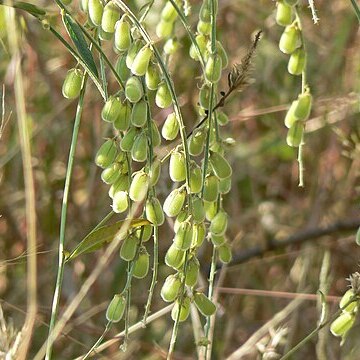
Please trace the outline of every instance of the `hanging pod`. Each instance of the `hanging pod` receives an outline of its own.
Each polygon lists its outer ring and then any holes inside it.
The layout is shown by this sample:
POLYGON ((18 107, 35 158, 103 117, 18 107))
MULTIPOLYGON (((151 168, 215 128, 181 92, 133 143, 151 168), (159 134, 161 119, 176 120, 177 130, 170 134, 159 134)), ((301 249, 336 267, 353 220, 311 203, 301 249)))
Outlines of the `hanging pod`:
POLYGON ((202 244, 205 238, 206 234, 206 227, 204 222, 202 223, 194 224, 193 233, 193 237, 191 247, 194 247, 199 248, 202 244))
POLYGON ((148 105, 146 101, 144 100, 138 101, 140 102, 135 103, 132 109, 131 118, 131 124, 137 127, 142 127, 146 124, 147 120, 148 112, 148 105))
POLYGON ((113 199, 112 208, 115 213, 122 213, 127 210, 129 204, 128 201, 128 196, 127 192, 123 191, 117 191, 114 196, 113 199))
POLYGON ((216 117, 218 125, 223 126, 224 126, 229 123, 229 119, 228 117, 223 111, 217 110, 216 115, 216 117))
POLYGON ((222 68, 225 69, 228 65, 228 57, 226 52, 221 42, 219 41, 217 41, 216 44, 217 52, 221 58, 222 68))
POLYGON ((330 327, 330 330, 333 335, 339 337, 345 337, 347 333, 352 327, 353 326, 356 319, 356 318, 355 314, 351 313, 343 312, 338 318, 333 321, 330 327))
POLYGON ((193 196, 192 199, 192 216, 195 223, 200 223, 204 221, 205 219, 205 210, 203 200, 197 196, 193 196))
POLYGON ((167 117, 163 125, 162 130, 162 134, 163 138, 170 141, 175 139, 177 136, 179 132, 179 126, 175 112, 171 112, 167 117))
POLYGON ((232 258, 232 254, 230 245, 225 242, 225 243, 218 247, 218 251, 219 259, 222 263, 227 264, 231 262, 232 258))
POLYGON ((129 193, 130 198, 134 201, 142 201, 146 197, 148 190, 149 184, 148 177, 148 176, 143 170, 136 173, 135 174, 133 178, 130 186, 129 193))
POLYGON ((187 265, 185 277, 185 284, 188 286, 192 287, 196 285, 199 273, 200 268, 200 264, 198 260, 195 256, 192 256, 189 260, 187 265))
POLYGON ((153 147, 156 147, 161 145, 161 136, 158 128, 154 120, 151 120, 150 125, 151 132, 152 136, 152 143, 153 147))
POLYGON ((201 87, 201 88, 199 92, 199 102, 200 106, 204 109, 209 109, 210 97, 211 90, 210 89, 209 85, 205 84, 201 87))
POLYGON ((105 103, 102 109, 101 114, 102 119, 107 122, 114 122, 120 114, 122 106, 122 104, 119 98, 111 95, 105 103))
POLYGON ((214 246, 218 247, 224 245, 226 242, 225 236, 223 235, 216 235, 212 233, 211 232, 210 237, 211 241, 214 246))
POLYGON ((131 70, 132 66, 133 63, 136 57, 140 50, 144 45, 144 43, 142 40, 138 39, 134 41, 130 46, 127 53, 126 62, 127 67, 131 70))
POLYGON ((103 0, 89 0, 88 6, 88 10, 89 18, 91 21, 95 26, 99 26, 101 25, 104 8, 102 1, 103 0))
POLYGON ((209 222, 210 221, 214 218, 217 213, 217 201, 210 202, 206 201, 204 201, 204 205, 206 214, 206 218, 209 222))
POLYGON ((161 19, 157 26, 156 27, 156 35, 160 38, 166 38, 170 37, 173 31, 174 27, 174 22, 168 21, 161 19))
POLYGON ((216 310, 216 307, 214 303, 207 297, 202 293, 198 292, 197 291, 194 295, 194 302, 199 311, 205 316, 209 316, 214 314, 216 310))
POLYGON ((186 208, 180 212, 176 218, 174 225, 174 229, 173 227, 174 233, 177 233, 179 228, 181 224, 182 223, 189 218, 189 214, 186 208))
POLYGON ((201 20, 199 20, 197 26, 197 31, 201 34, 206 35, 210 35, 211 31, 211 22, 205 22, 201 20))
POLYGON ((230 192, 232 183, 231 178, 232 177, 227 177, 229 178, 220 179, 219 184, 219 193, 224 194, 226 194, 230 192))
POLYGON ((292 54, 295 50, 301 46, 301 38, 300 31, 296 25, 292 24, 287 26, 286 27, 280 38, 279 45, 280 50, 284 53, 287 54, 292 54))
POLYGON ((174 245, 176 244, 172 244, 169 248, 165 256, 165 261, 166 265, 171 267, 175 269, 179 269, 183 264, 185 260, 185 251, 179 249, 174 245))
MULTIPOLYGON (((200 34, 195 37, 195 39, 201 54, 202 54, 202 57, 206 51, 207 47, 208 39, 202 34, 200 34)), ((189 54, 191 58, 197 61, 201 60, 198 52, 194 44, 191 44, 189 51, 189 54)))
POLYGON ((121 140, 120 142, 120 146, 121 150, 128 152, 132 149, 134 141, 137 136, 139 132, 137 128, 135 127, 131 127, 121 140))
POLYGON ((153 226, 151 225, 145 225, 141 227, 136 229, 135 231, 135 235, 139 240, 140 242, 140 237, 143 243, 149 241, 152 235, 153 230, 153 226))
POLYGON ((139 242, 136 236, 134 235, 130 235, 125 238, 125 239, 122 244, 120 250, 120 256, 123 260, 127 261, 131 261, 135 258, 139 242))
POLYGON ((294 111, 294 116, 300 120, 303 121, 307 120, 309 116, 311 111, 312 101, 312 96, 309 92, 305 92, 305 93, 299 95, 298 98, 298 102, 296 107, 294 111))
POLYGON ((276 23, 281 26, 286 26, 291 24, 293 20, 293 11, 292 7, 287 4, 284 0, 279 0, 277 1, 276 18, 276 23))
POLYGON ((163 207, 164 212, 167 216, 172 217, 177 216, 180 212, 184 204, 185 200, 186 194, 185 190, 174 189, 167 197, 164 202, 163 207))
POLYGON ((161 205, 159 200, 155 197, 150 197, 146 202, 145 210, 146 214, 146 218, 153 224, 159 226, 161 226, 164 222, 164 213, 161 205))
POLYGON ((125 100, 126 101, 121 102, 120 106, 119 113, 116 119, 114 120, 113 125, 115 129, 121 131, 125 131, 129 128, 132 109, 132 108, 129 102, 125 100))
POLYGON ((169 168, 169 173, 170 177, 173 182, 180 182, 185 180, 186 178, 186 167, 185 156, 183 152, 179 151, 173 151, 171 154, 169 168))
POLYGON ((149 178, 150 186, 155 186, 157 183, 160 177, 161 171, 161 161, 157 158, 153 160, 149 170, 149 178))
POLYGON ((126 65, 126 52, 118 57, 115 67, 115 69, 120 78, 123 82, 126 82, 130 75, 130 71, 126 65))
POLYGON ((176 274, 172 274, 167 277, 164 282, 163 286, 162 286, 160 295, 165 302, 173 302, 177 297, 178 296, 181 285, 181 281, 178 275, 176 274))
POLYGON ((178 231, 177 231, 173 240, 174 245, 180 250, 184 250, 184 251, 189 249, 191 245, 193 233, 193 226, 192 222, 188 221, 185 221, 180 224, 178 231))
POLYGON ((143 88, 141 82, 139 78, 135 76, 132 76, 127 80, 125 88, 125 93, 126 97, 131 103, 135 103, 139 101, 143 96, 143 88))
POLYGON ((140 279, 144 278, 148 274, 149 268, 149 262, 150 256, 145 247, 143 246, 142 246, 139 251, 139 255, 135 262, 133 270, 133 276, 136 278, 140 279))
POLYGON ((189 153, 193 156, 197 156, 201 154, 204 148, 205 143, 206 139, 206 133, 203 127, 200 129, 196 129, 191 135, 188 140, 189 153))
POLYGON ((117 155, 117 149, 115 141, 113 139, 109 139, 104 143, 103 143, 97 152, 95 157, 95 161, 96 165, 102 168, 106 168, 110 166, 114 161, 117 155))
POLYGON ((201 191, 202 187, 202 171, 200 167, 195 163, 194 162, 191 166, 190 171, 190 189, 191 193, 198 193, 201 191))
POLYGON ((204 186, 203 199, 208 202, 215 202, 217 199, 219 191, 219 182, 217 177, 213 175, 209 175, 205 180, 204 186))
POLYGON ((352 313, 357 312, 358 308, 358 301, 354 301, 345 307, 345 305, 349 303, 349 302, 355 295, 354 290, 352 289, 348 289, 350 290, 347 290, 341 299, 339 304, 339 308, 342 309, 343 312, 352 313))
POLYGON ((305 68, 306 62, 306 55, 305 51, 303 47, 301 47, 297 49, 291 54, 288 64, 288 72, 293 75, 301 75, 305 68))
POLYGON ((304 125, 301 121, 297 121, 289 128, 286 139, 287 144, 292 147, 299 147, 301 143, 302 138, 304 129, 304 125))
POLYGON ((158 87, 156 92, 155 101, 156 105, 160 108, 165 108, 169 107, 172 103, 172 99, 170 91, 166 83, 165 82, 161 82, 158 87))
POLYGON ((209 159, 210 162, 215 175, 220 179, 224 179, 230 177, 232 174, 232 169, 230 165, 226 159, 220 154, 216 152, 211 152, 209 159))
POLYGON ((179 320, 179 322, 183 322, 188 318, 190 311, 190 298, 188 297, 184 297, 182 303, 179 299, 175 301, 174 307, 172 309, 171 313, 171 317, 173 321, 179 320))
POLYGON ((145 45, 145 46, 141 48, 134 59, 134 60, 131 66, 131 71, 134 75, 141 76, 145 75, 146 71, 147 71, 150 60, 153 53, 152 49, 149 45, 145 45))
POLYGON ((160 77, 157 65, 150 63, 148 66, 145 76, 145 83, 148 89, 151 90, 155 90, 157 89, 160 82, 160 77))
POLYGON ((62 93, 65 98, 69 99, 73 99, 77 98, 80 94, 83 75, 83 73, 80 69, 74 68, 68 71, 64 80, 62 88, 62 93))
POLYGON ((115 294, 113 298, 107 308, 106 313, 106 319, 111 322, 115 323, 120 321, 122 318, 124 314, 126 306, 126 299, 124 295, 119 294, 115 294))
POLYGON ((178 50, 179 46, 179 41, 175 38, 169 38, 165 43, 163 47, 163 50, 166 55, 173 55, 178 50))
POLYGON ((121 175, 121 168, 120 163, 116 162, 103 170, 101 174, 101 178, 104 183, 109 184, 113 184, 121 175))
MULTIPOLYGON (((161 12, 161 19, 168 22, 174 22, 178 16, 176 10, 170 1, 167 1, 164 7, 161 12)), ((178 6, 182 4, 178 1, 175 2, 178 6)))
POLYGON ((210 54, 210 55, 206 63, 205 70, 205 76, 207 80, 211 83, 216 83, 220 80, 221 76, 222 66, 222 60, 219 54, 215 53, 217 54, 210 54))
POLYGON ((132 43, 131 36, 131 28, 129 23, 125 20, 125 16, 124 16, 116 23, 115 27, 114 44, 115 48, 119 51, 127 51, 130 47, 132 43))
POLYGON ((114 182, 110 188, 108 193, 111 199, 112 197, 112 200, 115 196, 117 192, 127 192, 129 189, 130 183, 128 175, 126 174, 127 175, 122 175, 114 182))
POLYGON ((101 25, 102 30, 106 32, 107 33, 113 34, 115 31, 115 25, 118 20, 119 20, 120 16, 120 10, 117 5, 116 5, 111 1, 110 1, 105 5, 102 18, 101 25))
POLYGON ((221 210, 215 215, 215 216, 212 220, 210 226, 210 232, 215 235, 219 236, 224 234, 226 232, 228 221, 228 216, 225 211, 221 210))

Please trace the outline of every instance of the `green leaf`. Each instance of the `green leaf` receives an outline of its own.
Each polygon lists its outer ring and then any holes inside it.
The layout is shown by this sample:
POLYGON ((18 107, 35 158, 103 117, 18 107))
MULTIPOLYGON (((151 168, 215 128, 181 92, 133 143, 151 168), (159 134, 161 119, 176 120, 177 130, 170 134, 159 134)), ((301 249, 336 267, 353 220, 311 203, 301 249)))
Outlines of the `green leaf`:
POLYGON ((82 254, 93 252, 99 249, 112 241, 117 237, 124 236, 129 229, 139 227, 150 224, 149 220, 143 219, 135 219, 130 221, 125 219, 125 220, 116 222, 116 223, 109 225, 103 226, 88 234, 75 248, 71 253, 65 252, 65 261, 67 262, 73 259, 82 254), (128 224, 124 226, 125 231, 121 229, 126 222, 128 224))
POLYGON ((38 18, 40 18, 46 15, 46 11, 43 9, 37 6, 30 3, 26 3, 21 1, 15 1, 10 4, 4 4, 4 0, 0 0, 0 5, 10 5, 11 6, 18 9, 23 10, 34 16, 38 18))
POLYGON ((91 52, 88 47, 88 45, 85 39, 82 31, 78 24, 71 18, 71 16, 65 13, 63 16, 63 21, 67 31, 78 51, 81 57, 87 66, 86 70, 91 72, 95 77, 98 77, 98 71, 91 52))

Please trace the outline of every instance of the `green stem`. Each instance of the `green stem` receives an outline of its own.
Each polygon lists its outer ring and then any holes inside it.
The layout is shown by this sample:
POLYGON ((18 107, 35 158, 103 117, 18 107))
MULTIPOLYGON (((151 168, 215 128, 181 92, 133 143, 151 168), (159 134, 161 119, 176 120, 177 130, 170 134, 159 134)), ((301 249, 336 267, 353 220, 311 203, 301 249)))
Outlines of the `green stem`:
MULTIPOLYGON (((106 70, 104 60, 104 59, 100 54, 99 58, 100 68, 100 75, 103 85, 105 97, 105 101, 109 100, 108 99, 108 89, 106 75, 106 70)), ((98 38, 99 46, 101 46, 101 40, 99 35, 98 33, 98 38)))
POLYGON ((359 5, 358 5, 356 0, 350 0, 354 9, 354 10, 359 22, 360 22, 360 10, 359 5))
POLYGON ((78 135, 84 103, 84 98, 86 87, 86 83, 88 77, 86 73, 83 78, 82 86, 76 112, 72 137, 68 160, 64 189, 61 213, 59 242, 58 253, 58 270, 54 295, 53 297, 51 318, 50 322, 48 339, 45 359, 50 360, 52 355, 52 350, 53 346, 52 335, 55 325, 59 309, 59 304, 61 293, 63 278, 65 261, 64 250, 65 236, 67 212, 68 201, 70 185, 72 174, 76 149, 77 145, 78 135))
POLYGON ((109 331, 111 329, 112 321, 108 321, 104 330, 102 334, 96 342, 90 349, 82 359, 83 360, 89 359, 87 358, 93 353, 103 340, 105 336, 109 331))

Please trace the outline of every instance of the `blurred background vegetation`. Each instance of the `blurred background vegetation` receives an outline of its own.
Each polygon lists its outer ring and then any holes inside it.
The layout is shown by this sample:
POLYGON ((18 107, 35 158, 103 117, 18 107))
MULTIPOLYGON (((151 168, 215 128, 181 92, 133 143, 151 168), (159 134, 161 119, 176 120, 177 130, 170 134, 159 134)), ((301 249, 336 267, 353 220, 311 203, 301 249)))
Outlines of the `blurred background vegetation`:
MULTIPOLYGON (((213 359, 225 359, 248 340, 255 332, 258 336, 241 359, 253 359, 270 356, 270 349, 280 353, 294 345, 316 326, 319 316, 319 306, 314 295, 296 305, 262 334, 257 331, 290 303, 296 292, 314 294, 319 289, 332 296, 341 296, 347 288, 346 277, 358 270, 359 251, 354 239, 359 220, 360 124, 359 120, 360 48, 359 25, 349 1, 315 1, 320 22, 314 26, 307 1, 301 1, 301 15, 308 52, 308 81, 314 97, 313 111, 307 124, 304 153, 305 171, 305 188, 298 188, 297 152, 286 145, 286 129, 283 124, 286 109, 300 91, 300 78, 287 74, 287 57, 278 50, 278 43, 282 29, 274 21, 275 2, 268 0, 220 0, 219 4, 218 35, 229 56, 231 64, 238 63, 250 45, 256 31, 262 29, 263 33, 253 64, 252 82, 244 91, 232 97, 225 109, 231 121, 222 131, 222 135, 237 140, 226 152, 233 168, 232 189, 223 202, 230 216, 229 235, 235 261, 219 271, 221 282, 217 291, 219 308, 216 319, 213 359), (303 233, 307 241, 284 247, 277 247, 278 242, 303 233), (261 257, 245 256, 254 246, 261 250, 261 257), (318 229, 331 229, 319 237, 318 229), (250 289, 263 290, 254 295, 250 289)), ((21 30, 21 50, 27 112, 32 134, 32 164, 35 174, 38 257, 39 311, 29 359, 46 339, 57 266, 57 251, 61 202, 76 103, 65 100, 60 93, 66 71, 76 63, 60 43, 34 19, 18 10, 18 25, 21 30)), ((21 329, 26 309, 26 235, 24 185, 13 88, 14 74, 13 60, 9 47, 4 7, 0 6, 0 78, 4 88, 5 118, 0 137, 0 297, 5 319, 17 329, 21 329)), ((88 86, 70 194, 66 247, 72 248, 111 210, 107 186, 101 182, 99 169, 94 164, 94 156, 107 131, 99 116, 103 103, 95 87, 88 86)), ((60 337, 55 346, 56 359, 70 359, 87 351, 104 329, 106 307, 113 294, 121 288, 126 276, 126 263, 116 256, 92 288, 66 328, 67 336, 60 337)), ((189 42, 180 22, 176 30, 182 46, 171 60, 170 66, 188 130, 197 122, 195 107, 197 101, 199 65, 188 58, 189 42)), ((172 319, 167 314, 131 335, 127 353, 119 353, 117 344, 103 353, 108 359, 159 359, 164 357, 171 334, 172 319)), ((338 339, 331 336, 327 328, 298 352, 294 359, 356 359, 360 358, 359 326, 355 326, 344 346, 340 348, 338 339)), ((74 297, 100 255, 101 251, 79 258, 66 268, 61 306, 74 297)), ((176 348, 176 359, 196 359, 192 324, 189 320, 180 327, 181 336, 176 348)), ((132 322, 141 319, 150 281, 149 274, 145 280, 134 280, 132 299, 132 322)), ((172 224, 168 223, 160 228, 160 259, 162 259, 172 240, 172 224)), ((161 263, 158 283, 152 308, 153 313, 165 306, 159 295, 161 283, 170 270, 161 263)), ((49 0, 36 2, 54 12, 53 24, 66 37, 55 3, 49 0)), ((148 19, 148 29, 153 36, 163 2, 156 1, 148 19)), ((212 247, 204 246, 200 256, 202 276, 207 279, 212 247)), ((170 190, 170 182, 165 167, 158 188, 159 197, 163 200, 170 190)), ((195 27, 200 1, 193 0, 190 21, 195 27)), ((160 127, 166 116, 166 110, 155 109, 154 116, 160 127)), ((123 330, 123 321, 113 327, 107 338, 123 330)), ((104 44, 107 53, 114 62, 116 58, 109 44, 104 44)), ((142 1, 129 1, 130 7, 140 9, 142 1)), ((331 298, 330 311, 337 310, 336 298, 331 298)), ((225 90, 228 67, 221 81, 225 90)), ((163 142, 162 153, 166 153, 170 145, 163 142)), ((0 346, 7 347, 4 334, 0 346)), ((73 10, 78 12, 77 1, 73 10)))

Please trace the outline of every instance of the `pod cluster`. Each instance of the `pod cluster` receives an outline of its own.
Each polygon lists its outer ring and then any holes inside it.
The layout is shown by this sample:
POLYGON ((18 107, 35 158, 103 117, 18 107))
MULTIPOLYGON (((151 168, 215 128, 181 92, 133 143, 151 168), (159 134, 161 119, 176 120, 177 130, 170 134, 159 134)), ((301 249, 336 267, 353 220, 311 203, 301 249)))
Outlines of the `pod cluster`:
MULTIPOLYGON (((300 24, 295 10, 298 0, 277 0, 276 19, 277 24, 285 28, 280 38, 279 47, 282 52, 290 56, 287 69, 290 74, 297 76, 302 75, 306 67, 306 53, 300 24)), ((312 102, 312 97, 308 86, 292 103, 290 108, 287 113, 285 119, 285 126, 289 129, 286 140, 288 145, 292 147, 299 147, 302 141, 305 123, 310 114, 312 102)))
POLYGON ((343 296, 340 301, 339 306, 342 311, 340 315, 333 321, 330 327, 330 331, 334 336, 341 337, 344 342, 344 338, 345 339, 348 332, 354 324, 356 319, 356 315, 358 311, 358 301, 356 300, 350 303, 349 303, 352 299, 352 298, 356 297, 353 289, 349 289, 343 296))

